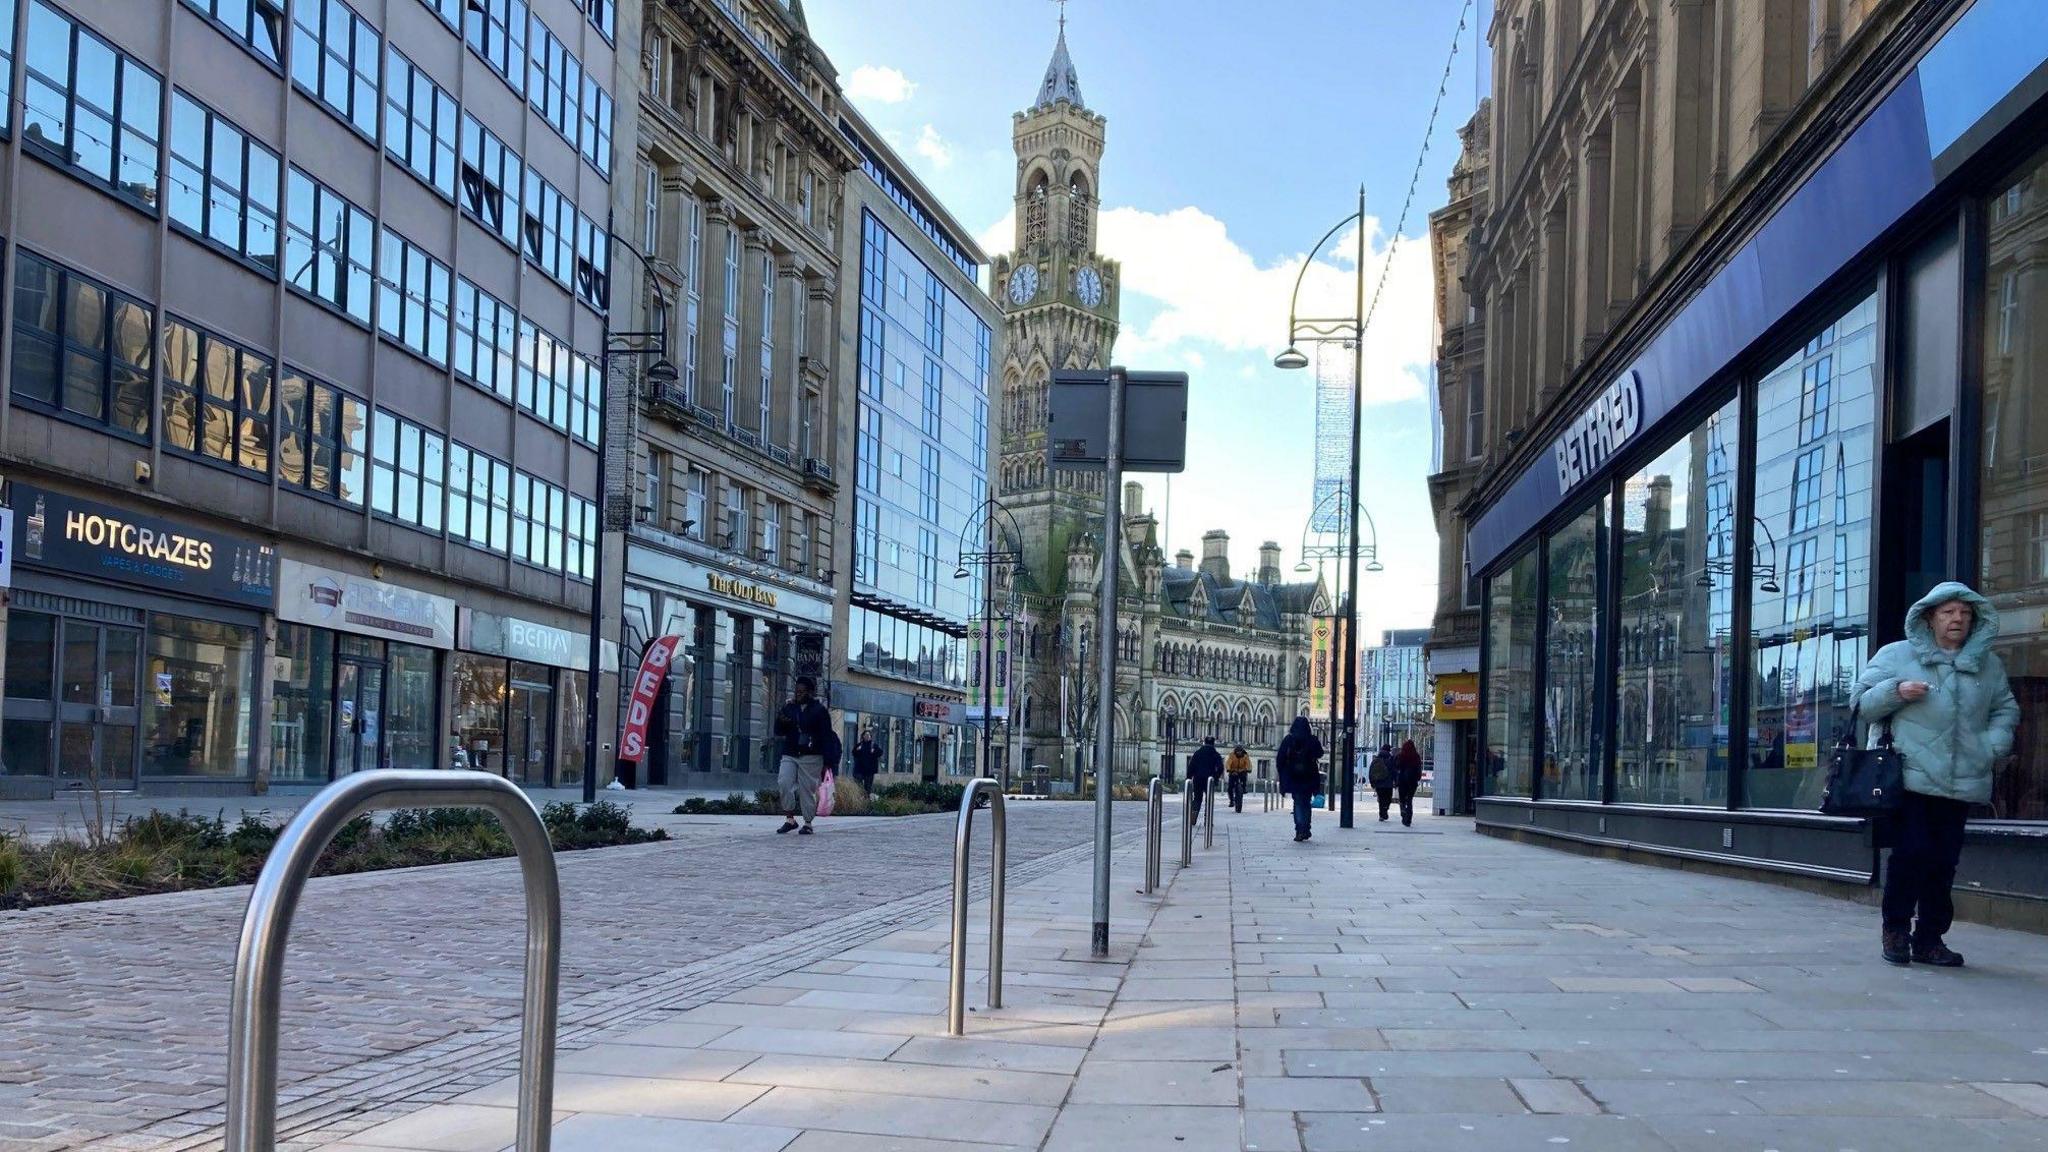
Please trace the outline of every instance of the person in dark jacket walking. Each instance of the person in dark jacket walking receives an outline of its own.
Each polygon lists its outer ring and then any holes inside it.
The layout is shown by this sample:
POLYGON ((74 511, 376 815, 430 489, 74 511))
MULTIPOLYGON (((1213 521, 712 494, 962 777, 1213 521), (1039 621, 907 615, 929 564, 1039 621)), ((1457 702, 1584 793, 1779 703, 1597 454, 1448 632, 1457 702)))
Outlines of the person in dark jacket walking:
POLYGON ((830 711, 815 697, 816 681, 808 675, 797 677, 793 698, 779 710, 773 727, 780 744, 779 778, 785 821, 778 829, 778 833, 798 831, 803 835, 813 834, 819 786, 833 735, 830 711))
POLYGON ((1191 823, 1198 819, 1210 784, 1223 774, 1223 759, 1216 749, 1214 736, 1207 736, 1188 761, 1187 780, 1193 785, 1191 804, 1186 817, 1191 823))
POLYGON ((2011 752, 2021 712, 2000 659, 1991 648, 2000 631, 1999 615, 1989 600, 1959 582, 1943 582, 1910 607, 1904 627, 1906 639, 1886 645, 1872 656, 1857 682, 1862 720, 1869 721, 1873 745, 1888 732, 1904 762, 1904 792, 1900 809, 1890 819, 1892 848, 1886 870, 1882 909, 1882 956, 1888 963, 1961 967, 1965 961, 1942 941, 1953 920, 1953 886, 1970 806, 1991 801, 1996 764, 2011 752))
POLYGON ((1368 783, 1375 793, 1378 804, 1380 822, 1386 822, 1394 799, 1395 785, 1395 761, 1391 746, 1384 743, 1372 759, 1368 771, 1368 783))
POLYGON ((1296 843, 1311 839, 1311 814, 1313 810, 1313 798, 1318 789, 1320 774, 1318 764, 1324 753, 1323 747, 1311 728, 1307 717, 1297 716, 1277 751, 1277 769, 1282 787, 1292 796, 1296 843))
POLYGON ((1395 784, 1401 815, 1401 821, 1404 826, 1413 826, 1413 800, 1421 782, 1423 767, 1419 751, 1412 739, 1405 741, 1395 758, 1394 767, 1395 784))
POLYGON ((852 754, 854 779, 865 792, 872 795, 874 783, 882 758, 882 748, 875 742, 872 729, 863 729, 852 754))

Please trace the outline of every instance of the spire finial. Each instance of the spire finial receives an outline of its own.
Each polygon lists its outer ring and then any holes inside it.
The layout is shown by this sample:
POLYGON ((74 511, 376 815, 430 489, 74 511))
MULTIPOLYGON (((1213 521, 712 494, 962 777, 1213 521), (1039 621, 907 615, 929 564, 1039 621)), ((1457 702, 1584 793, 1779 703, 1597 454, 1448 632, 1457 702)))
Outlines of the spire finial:
POLYGON ((1068 0, 1054 0, 1058 4, 1060 10, 1058 19, 1059 23, 1060 34, 1063 38, 1066 22, 1065 10, 1068 0))

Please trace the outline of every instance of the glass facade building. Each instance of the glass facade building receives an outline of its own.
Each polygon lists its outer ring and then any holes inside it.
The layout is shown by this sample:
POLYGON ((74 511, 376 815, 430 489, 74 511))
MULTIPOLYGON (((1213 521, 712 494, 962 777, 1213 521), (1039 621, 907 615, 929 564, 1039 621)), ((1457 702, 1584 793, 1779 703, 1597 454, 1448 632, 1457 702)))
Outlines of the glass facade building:
POLYGON ((849 615, 848 665, 881 676, 952 690, 965 689, 968 673, 966 631, 982 614, 982 568, 961 563, 962 530, 979 521, 988 492, 988 422, 992 328, 871 209, 862 213, 859 373, 856 418, 853 606, 849 615))
POLYGON ((1874 878, 1880 856, 1865 823, 1818 814, 1832 744, 1851 728, 1857 676, 1876 649, 1901 637, 1906 609, 1935 583, 1954 578, 1979 588, 2001 614, 1996 647, 2023 711, 2015 753, 1997 764, 1991 797, 1973 811, 1958 886, 1994 910, 2002 893, 2036 901, 2048 894, 2039 838, 2048 800, 2048 424, 2034 410, 2048 353, 2048 107, 2037 81, 2048 67, 2048 29, 2029 5, 1980 0, 1932 36, 1899 85, 1874 98, 1859 124, 1767 206, 1720 266, 1643 335, 1591 398, 1582 392, 1522 470, 1487 489, 1466 538, 1473 575, 1484 577, 1478 816, 1480 827, 1858 883, 1874 878))

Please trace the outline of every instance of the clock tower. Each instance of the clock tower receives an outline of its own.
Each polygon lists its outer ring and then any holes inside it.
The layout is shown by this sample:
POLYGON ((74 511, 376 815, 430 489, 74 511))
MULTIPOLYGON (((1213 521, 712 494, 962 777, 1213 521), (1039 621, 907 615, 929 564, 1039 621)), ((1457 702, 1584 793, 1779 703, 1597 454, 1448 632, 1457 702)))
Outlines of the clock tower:
MULTIPOLYGON (((1085 105, 1061 20, 1060 35, 1030 107, 1012 117, 1016 161, 1014 249, 993 259, 990 286, 1006 317, 995 491, 1021 534, 1026 574, 1019 589, 1021 635, 1011 644, 1023 765, 1057 764, 1064 779, 1072 743, 1095 728, 1094 678, 1087 671, 1101 653, 1092 639, 1101 557, 1104 473, 1055 469, 1047 463, 1049 378, 1059 369, 1107 369, 1119 326, 1120 267, 1096 251, 1106 119, 1085 105)), ((1120 669, 1115 715, 1118 733, 1135 734, 1130 722, 1141 712, 1136 659, 1120 669)), ((1143 593, 1129 540, 1109 562, 1122 564, 1125 598, 1143 593)), ((1131 602, 1125 648, 1135 648, 1140 610, 1131 602)))

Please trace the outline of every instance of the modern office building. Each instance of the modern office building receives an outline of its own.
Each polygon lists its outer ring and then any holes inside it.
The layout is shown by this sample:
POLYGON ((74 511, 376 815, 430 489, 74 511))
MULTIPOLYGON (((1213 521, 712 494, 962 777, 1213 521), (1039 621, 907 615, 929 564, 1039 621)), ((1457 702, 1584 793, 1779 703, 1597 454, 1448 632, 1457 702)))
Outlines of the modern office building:
MULTIPOLYGON (((861 172, 849 178, 842 220, 847 296, 837 379, 852 381, 838 457, 852 461, 851 514, 842 517, 840 554, 849 556, 833 663, 832 701, 850 746, 868 729, 883 749, 883 774, 927 778, 976 774, 982 716, 968 716, 963 703, 980 639, 1013 625, 1006 570, 961 558, 989 551, 985 534, 992 449, 990 425, 1001 313, 979 285, 985 254, 860 114, 846 107, 839 118, 842 134, 860 156, 861 172), (1004 593, 991 613, 988 593, 1004 593)), ((1007 748, 1010 727, 991 728, 1007 748)))
POLYGON ((1362 649, 1361 682, 1363 705, 1360 715, 1360 748, 1375 748, 1388 743, 1398 749, 1404 741, 1414 740, 1428 763, 1432 752, 1433 710, 1425 647, 1430 637, 1429 628, 1383 630, 1379 645, 1362 649))
POLYGON ((648 0, 621 13, 638 57, 621 62, 620 101, 637 113, 637 129, 622 152, 618 213, 648 264, 621 253, 619 330, 666 331, 675 381, 646 385, 644 357, 628 374, 637 388, 631 444, 635 508, 627 538, 621 643, 626 665, 637 669, 652 644, 674 645, 645 727, 646 751, 633 768, 641 784, 750 789, 774 783, 772 716, 799 673, 825 677, 835 644, 834 581, 842 564, 832 529, 843 508, 840 429, 853 415, 841 367, 843 272, 846 181, 864 159, 844 132, 836 71, 808 33, 800 6, 765 0, 648 0), (649 283, 658 284, 665 311, 650 298, 649 283))
POLYGON ((1978 585, 2003 616, 1997 651, 2024 710, 2016 753, 1998 765, 1992 798, 1971 820, 1956 891, 1971 914, 2041 921, 2048 800, 2048 502, 2038 366, 2048 362, 2048 294, 2041 254, 2048 217, 2048 22, 2030 0, 1947 0, 1839 5, 1733 0, 1663 7, 1546 5, 1502 2, 1490 29, 1495 61, 1490 205, 1472 240, 1464 277, 1487 332, 1480 470, 1445 541, 1484 584, 1480 827, 1486 831, 1858 887, 1873 880, 1879 857, 1864 823, 1817 814, 1830 745, 1850 721, 1857 675, 1873 649, 1900 636, 1906 606, 1944 577, 1978 585))
POLYGON ((77 786, 233 792, 325 780, 367 767, 466 764, 534 785, 580 779, 588 667, 585 618, 596 563, 595 446, 603 400, 597 365, 611 280, 606 218, 612 172, 614 7, 605 0, 1 0, 0 244, 8 402, 0 408, 0 456, 13 523, 0 746, 0 794, 36 794, 77 786))

